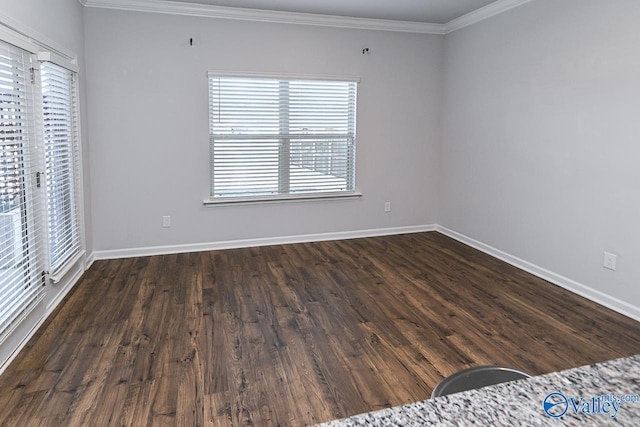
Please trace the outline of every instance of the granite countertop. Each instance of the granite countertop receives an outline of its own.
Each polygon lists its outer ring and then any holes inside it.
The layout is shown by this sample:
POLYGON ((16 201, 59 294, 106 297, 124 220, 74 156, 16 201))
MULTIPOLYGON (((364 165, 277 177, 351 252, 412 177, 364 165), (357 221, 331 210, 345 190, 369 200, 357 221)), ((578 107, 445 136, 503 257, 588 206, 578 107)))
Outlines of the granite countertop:
POLYGON ((640 355, 636 355, 568 370, 450 395, 406 405, 368 413, 318 425, 323 427, 380 426, 500 426, 595 425, 640 426, 640 355), (554 418, 546 413, 543 404, 546 399, 549 413, 560 417, 554 418))

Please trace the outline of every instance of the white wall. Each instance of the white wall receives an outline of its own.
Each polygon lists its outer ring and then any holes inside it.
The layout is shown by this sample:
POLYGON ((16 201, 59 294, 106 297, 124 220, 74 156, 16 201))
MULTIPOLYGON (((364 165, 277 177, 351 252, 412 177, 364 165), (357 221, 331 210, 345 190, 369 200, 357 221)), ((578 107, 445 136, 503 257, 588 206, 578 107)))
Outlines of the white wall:
POLYGON ((238 21, 85 8, 89 127, 91 144, 94 247, 98 251, 213 242, 434 224, 438 210, 439 116, 443 37, 437 36, 238 21), (360 76, 357 134, 357 189, 365 195, 361 199, 349 200, 206 208, 201 202, 209 195, 208 100, 206 72, 210 70, 277 72, 360 76), (171 215, 172 228, 162 228, 162 215, 171 215), (393 212, 384 214, 384 201, 393 202, 393 212), (370 55, 361 54, 364 47, 370 48, 370 55), (189 38, 194 38, 194 47, 189 46, 189 38))
POLYGON ((33 30, 37 33, 74 52, 79 55, 83 52, 83 40, 82 36, 83 26, 83 8, 78 0, 57 0, 53 2, 49 0, 3 0, 0 11, 0 16, 5 17, 7 21, 14 21, 33 30))
MULTIPOLYGON (((80 87, 82 128, 86 131, 86 115, 83 107, 84 103, 84 82, 83 55, 84 50, 83 33, 83 6, 76 0, 57 0, 53 2, 49 0, 3 0, 0 12, 0 22, 6 25, 25 33, 29 37, 48 44, 52 44, 54 48, 64 50, 77 55, 81 69, 80 74, 80 87)), ((11 356, 16 348, 21 346, 34 330, 54 308, 84 270, 84 260, 80 260, 60 283, 54 284, 48 283, 45 292, 45 298, 0 346, 0 372, 6 367, 5 363, 11 356)), ((88 145, 85 132, 82 139, 84 160, 85 184, 89 183, 88 145)), ((85 196, 85 204, 84 208, 86 216, 85 226, 89 237, 91 226, 89 197, 85 196)), ((88 239, 88 251, 92 250, 88 239)), ((88 195, 88 184, 85 191, 88 195)))
POLYGON ((627 303, 640 307, 640 28, 640 2, 633 0, 537 0, 506 13, 445 36, 445 79, 443 123, 440 224, 482 242, 627 303), (604 250, 618 254, 618 269, 614 272, 602 268, 604 250))

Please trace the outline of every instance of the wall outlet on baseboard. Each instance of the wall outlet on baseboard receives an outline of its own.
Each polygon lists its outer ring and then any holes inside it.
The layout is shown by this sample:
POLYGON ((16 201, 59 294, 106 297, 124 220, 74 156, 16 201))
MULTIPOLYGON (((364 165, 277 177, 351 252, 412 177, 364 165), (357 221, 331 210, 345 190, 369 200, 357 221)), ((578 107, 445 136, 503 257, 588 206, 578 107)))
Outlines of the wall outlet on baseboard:
POLYGON ((169 216, 163 216, 162 219, 162 226, 163 228, 167 228, 171 227, 171 217, 169 216))
POLYGON ((386 203, 385 201, 384 208, 384 212, 391 212, 391 202, 387 201, 386 203))
POLYGON ((612 270, 616 270, 617 262, 617 255, 612 253, 606 252, 605 250, 603 260, 603 267, 612 270))

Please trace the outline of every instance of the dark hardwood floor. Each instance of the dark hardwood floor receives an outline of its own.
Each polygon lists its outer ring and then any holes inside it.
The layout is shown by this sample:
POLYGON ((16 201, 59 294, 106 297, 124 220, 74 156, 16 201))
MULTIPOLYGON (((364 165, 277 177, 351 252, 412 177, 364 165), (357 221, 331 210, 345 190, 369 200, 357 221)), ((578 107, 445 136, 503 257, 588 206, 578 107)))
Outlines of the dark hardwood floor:
POLYGON ((540 374, 640 353, 640 324, 435 232, 386 237, 206 252, 96 262, 62 304, 0 378, 0 425, 103 426, 306 425, 425 399, 443 377, 463 368, 486 364, 503 364, 540 374))

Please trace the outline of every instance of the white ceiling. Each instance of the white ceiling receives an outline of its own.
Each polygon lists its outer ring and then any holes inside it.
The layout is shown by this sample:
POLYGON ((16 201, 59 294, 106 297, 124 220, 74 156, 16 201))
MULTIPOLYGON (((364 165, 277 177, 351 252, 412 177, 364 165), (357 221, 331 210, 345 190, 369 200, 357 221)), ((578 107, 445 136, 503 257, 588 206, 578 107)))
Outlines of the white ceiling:
POLYGON ((219 6, 276 11, 295 12, 351 17, 377 19, 418 22, 436 24, 443 24, 474 11, 496 1, 497 0, 169 0, 187 3, 192 3, 219 6))

